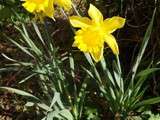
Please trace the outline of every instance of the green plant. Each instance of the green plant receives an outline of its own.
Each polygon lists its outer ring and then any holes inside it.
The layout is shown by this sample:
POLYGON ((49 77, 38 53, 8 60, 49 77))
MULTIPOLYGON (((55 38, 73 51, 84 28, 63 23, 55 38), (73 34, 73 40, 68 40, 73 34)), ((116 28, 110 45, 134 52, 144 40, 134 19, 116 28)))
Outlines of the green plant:
MULTIPOLYGON (((53 41, 49 35, 46 26, 42 27, 44 31, 42 34, 40 31, 38 25, 34 22, 32 22, 33 27, 35 32, 37 36, 33 40, 28 32, 31 28, 27 29, 25 25, 22 23, 22 27, 17 26, 15 25, 16 30, 20 33, 22 37, 17 41, 9 37, 4 34, 5 37, 16 46, 24 53, 29 57, 25 58, 23 62, 22 61, 13 59, 4 54, 2 54, 5 58, 13 62, 13 64, 6 65, 12 68, 22 68, 22 72, 26 74, 27 75, 24 79, 19 82, 19 84, 22 84, 32 78, 32 79, 36 79, 42 93, 40 97, 39 95, 38 102, 34 102, 31 104, 37 105, 44 109, 46 117, 43 119, 45 119, 49 120, 54 118, 55 117, 59 119, 77 120, 81 118, 84 103, 85 93, 86 95, 85 90, 87 86, 86 81, 88 77, 87 76, 82 84, 82 86, 77 88, 77 86, 75 82, 74 81, 75 76, 74 69, 74 61, 71 55, 65 56, 65 59, 58 56, 57 52, 58 48, 55 47, 53 41), (69 67, 66 71, 70 71, 71 75, 65 72, 66 67, 65 69, 63 62, 64 60, 68 62, 69 67), (70 77, 66 77, 67 74, 70 77)), ((1 87, 0 89, 6 89, 15 93, 25 96, 24 92, 13 88, 5 87, 1 87)), ((7 67, 6 68, 2 68, 1 71, 4 70, 8 70, 7 67)), ((28 96, 33 98, 33 96, 32 95, 28 96)))
POLYGON ((118 120, 122 118, 124 119, 128 116, 132 116, 132 112, 136 111, 146 105, 154 104, 160 102, 160 97, 151 98, 146 100, 143 100, 143 96, 146 90, 147 86, 143 88, 143 84, 147 79, 150 74, 158 70, 160 70, 159 68, 153 68, 149 65, 147 69, 142 70, 141 69, 139 73, 137 73, 138 66, 140 65, 141 60, 149 40, 152 30, 154 19, 156 13, 156 9, 155 7, 151 21, 147 29, 140 49, 139 52, 132 69, 131 70, 131 74, 127 75, 130 76, 125 78, 122 72, 121 67, 120 61, 118 56, 115 56, 116 60, 113 61, 112 65, 112 69, 111 70, 109 66, 105 61, 105 59, 101 60, 101 67, 103 72, 103 76, 100 72, 98 72, 102 70, 97 69, 91 58, 89 54, 85 54, 86 57, 91 67, 91 70, 86 68, 84 68, 86 72, 90 75, 92 79, 96 80, 99 87, 104 96, 108 103, 111 111, 113 112, 115 120, 118 120))

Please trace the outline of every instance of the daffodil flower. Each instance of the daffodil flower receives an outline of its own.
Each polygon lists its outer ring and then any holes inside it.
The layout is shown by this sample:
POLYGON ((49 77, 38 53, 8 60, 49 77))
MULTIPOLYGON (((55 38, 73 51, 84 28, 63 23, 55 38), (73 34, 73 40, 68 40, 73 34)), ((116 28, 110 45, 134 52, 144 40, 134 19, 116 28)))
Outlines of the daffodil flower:
POLYGON ((24 2, 22 5, 26 10, 32 13, 37 14, 41 14, 43 16, 47 16, 51 18, 53 17, 54 9, 53 5, 54 1, 55 0, 23 0, 24 2))
POLYGON ((58 5, 58 6, 62 7, 66 10, 70 10, 71 8, 72 3, 71 0, 23 0, 24 2, 22 5, 26 10, 32 13, 37 14, 43 17, 43 16, 47 16, 51 18, 53 18, 54 14, 54 4, 58 5))
POLYGON ((108 18, 104 20, 103 17, 102 13, 94 6, 91 3, 88 12, 90 18, 86 17, 74 16, 70 17, 70 21, 71 25, 77 28, 81 28, 75 33, 75 37, 74 38, 75 40, 73 44, 74 47, 77 47, 82 51, 86 53, 90 53, 93 58, 96 62, 100 61, 103 56, 103 53, 104 43, 107 43, 108 45, 112 50, 115 55, 117 55, 119 54, 119 50, 115 37, 110 33, 113 33, 115 30, 123 27, 125 23, 125 19, 121 17, 115 16, 111 18, 108 18))

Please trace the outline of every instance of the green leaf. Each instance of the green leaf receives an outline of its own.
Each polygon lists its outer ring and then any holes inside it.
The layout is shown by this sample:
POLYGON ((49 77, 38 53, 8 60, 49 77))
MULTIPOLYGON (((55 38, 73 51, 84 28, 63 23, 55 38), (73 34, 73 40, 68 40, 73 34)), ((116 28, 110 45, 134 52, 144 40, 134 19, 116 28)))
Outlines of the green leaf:
POLYGON ((145 81, 146 80, 147 80, 148 75, 159 70, 160 70, 160 68, 148 68, 144 70, 139 73, 138 73, 136 77, 141 77, 139 79, 134 86, 134 94, 137 95, 142 86, 145 81))
POLYGON ((29 37, 26 29, 24 25, 22 24, 23 31, 21 30, 22 29, 17 26, 14 27, 21 33, 21 34, 24 39, 24 40, 27 44, 30 49, 35 53, 36 53, 36 54, 39 58, 42 54, 41 50, 39 49, 38 48, 35 44, 29 37))
POLYGON ((56 110, 56 111, 49 112, 46 117, 46 120, 55 120, 52 118, 58 118, 58 120, 64 120, 64 119, 59 113, 61 112, 59 111, 56 110))
POLYGON ((65 109, 60 111, 60 115, 65 116, 63 117, 67 118, 67 120, 74 120, 72 115, 69 110, 65 109))
POLYGON ((36 58, 26 49, 28 48, 24 47, 17 42, 13 40, 7 36, 5 34, 5 37, 19 48, 25 53, 33 58, 36 58))
POLYGON ((147 69, 146 69, 140 72, 135 76, 137 77, 141 77, 146 76, 150 74, 159 70, 160 70, 160 68, 149 68, 147 69))
POLYGON ((8 92, 15 93, 19 95, 20 95, 32 98, 38 101, 40 101, 40 99, 33 95, 27 92, 17 89, 9 87, 0 87, 0 90, 7 90, 8 92))
POLYGON ((46 120, 46 117, 42 118, 44 119, 40 119, 42 120, 46 120))
POLYGON ((55 91, 54 96, 51 103, 50 108, 52 108, 55 103, 60 99, 60 93, 56 92, 55 91))
POLYGON ((90 53, 84 53, 85 56, 87 60, 91 66, 94 66, 94 64, 90 55, 88 54, 90 53))
POLYGON ((40 32, 38 27, 35 22, 32 22, 34 28, 36 32, 36 33, 41 41, 44 46, 45 44, 45 43, 42 37, 41 32, 40 32))
POLYGON ((28 66, 32 66, 34 64, 31 63, 21 62, 17 60, 10 58, 6 55, 2 53, 2 56, 8 60, 14 62, 13 64, 8 64, 6 65, 15 66, 21 66, 19 65, 28 66))
MULTIPOLYGON (((103 57, 101 61, 100 60, 102 68, 106 78, 110 81, 112 81, 110 82, 114 85, 112 86, 116 86, 116 85, 114 81, 113 77, 111 73, 107 67, 104 57, 103 57)), ((108 82, 108 81, 107 80, 107 82, 108 82)))
POLYGON ((82 68, 91 78, 95 79, 94 76, 91 71, 90 71, 86 68, 82 66, 82 68))
POLYGON ((37 103, 38 106, 43 109, 47 111, 48 113, 48 111, 52 111, 52 109, 50 107, 43 103, 37 103))
POLYGON ((153 13, 151 21, 146 31, 145 35, 143 39, 142 44, 137 57, 133 67, 132 70, 131 74, 132 72, 131 83, 132 87, 133 87, 135 75, 136 75, 137 70, 142 58, 146 48, 148 44, 148 42, 150 38, 152 31, 152 29, 154 21, 156 10, 156 8, 155 8, 153 13))
POLYGON ((115 61, 114 63, 113 61, 113 71, 115 80, 119 88, 121 88, 121 74, 119 74, 118 70, 118 66, 115 61))
POLYGON ((58 118, 60 120, 67 120, 65 119, 70 120, 74 120, 72 115, 69 110, 65 109, 61 110, 60 111, 58 110, 53 111, 48 113, 47 118, 46 116, 47 120, 54 120, 54 118, 58 118))
POLYGON ((37 75, 37 73, 34 73, 30 75, 21 80, 19 83, 20 84, 25 82, 31 78, 37 75))
POLYGON ((74 70, 74 60, 72 56, 71 55, 70 53, 69 59, 71 71, 71 74, 73 78, 75 77, 74 70))
POLYGON ((138 103, 134 106, 134 109, 138 107, 145 106, 143 105, 148 105, 155 104, 160 102, 160 97, 154 97, 156 98, 152 98, 145 100, 144 100, 138 103))

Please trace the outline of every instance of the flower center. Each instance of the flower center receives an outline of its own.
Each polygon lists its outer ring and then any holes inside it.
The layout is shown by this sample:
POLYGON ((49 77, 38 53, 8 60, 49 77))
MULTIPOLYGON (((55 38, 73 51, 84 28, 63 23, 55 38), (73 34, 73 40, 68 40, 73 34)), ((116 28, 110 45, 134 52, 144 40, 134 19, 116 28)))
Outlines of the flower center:
POLYGON ((82 29, 77 32, 77 36, 76 39, 77 37, 76 41, 77 47, 83 51, 89 52, 93 51, 97 51, 98 50, 103 46, 104 42, 104 35, 105 35, 103 31, 100 27, 95 26, 91 26, 93 27, 90 27, 86 29, 82 29))
POLYGON ((83 38, 84 43, 92 47, 101 45, 103 41, 103 30, 102 32, 101 28, 97 27, 91 27, 87 29, 86 28, 86 32, 85 30, 83 34, 85 35, 83 35, 84 39, 83 38))

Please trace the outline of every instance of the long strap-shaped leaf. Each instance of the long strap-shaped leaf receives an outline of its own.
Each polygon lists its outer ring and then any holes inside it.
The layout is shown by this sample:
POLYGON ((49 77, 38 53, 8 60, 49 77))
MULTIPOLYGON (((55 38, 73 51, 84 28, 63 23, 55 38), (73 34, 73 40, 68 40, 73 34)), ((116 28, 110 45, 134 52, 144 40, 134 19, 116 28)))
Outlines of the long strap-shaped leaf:
POLYGON ((142 101, 137 103, 134 107, 134 109, 135 109, 142 106, 149 105, 153 104, 160 103, 160 97, 154 97, 156 98, 152 98, 145 100, 142 101))
POLYGON ((9 87, 0 87, 0 90, 6 90, 12 93, 16 93, 16 94, 28 97, 32 98, 37 101, 40 101, 40 99, 33 95, 27 92, 17 89, 9 87))
POLYGON ((134 84, 134 80, 137 70, 142 58, 146 48, 148 44, 148 42, 150 38, 152 31, 154 21, 156 10, 156 8, 155 8, 153 13, 151 21, 148 27, 142 42, 142 44, 137 57, 132 69, 132 73, 131 71, 132 75, 131 78, 131 86, 133 87, 134 84))

